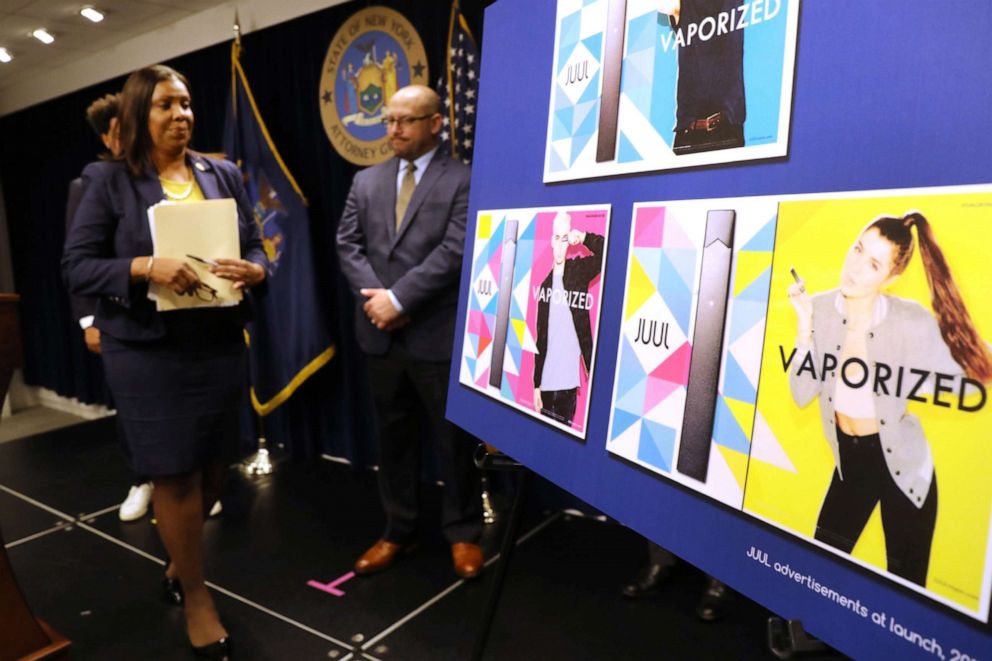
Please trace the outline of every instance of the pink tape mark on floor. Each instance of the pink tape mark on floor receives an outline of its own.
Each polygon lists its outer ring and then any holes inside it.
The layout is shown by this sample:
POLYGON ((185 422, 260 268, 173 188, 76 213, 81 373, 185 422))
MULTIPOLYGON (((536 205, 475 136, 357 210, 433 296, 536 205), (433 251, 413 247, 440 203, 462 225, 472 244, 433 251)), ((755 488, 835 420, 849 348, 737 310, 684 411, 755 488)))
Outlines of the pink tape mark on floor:
POLYGON ((337 589, 337 586, 349 580, 355 576, 355 572, 352 571, 326 584, 323 584, 315 580, 308 581, 307 585, 314 588, 328 593, 337 597, 341 597, 345 595, 344 591, 337 589))

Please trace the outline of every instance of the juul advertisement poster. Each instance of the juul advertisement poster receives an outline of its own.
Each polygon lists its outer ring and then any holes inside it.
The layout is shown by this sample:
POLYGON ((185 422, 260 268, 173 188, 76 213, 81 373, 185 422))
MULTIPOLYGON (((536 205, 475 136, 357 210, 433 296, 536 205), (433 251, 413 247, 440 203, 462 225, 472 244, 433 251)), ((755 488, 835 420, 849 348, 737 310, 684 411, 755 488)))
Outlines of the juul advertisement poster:
POLYGON ((545 183, 783 156, 787 153, 799 8, 799 0, 558 0, 544 173, 545 183))
POLYGON ((606 253, 610 212, 609 205, 479 211, 472 254, 472 273, 459 382, 583 440, 586 434, 601 302, 603 266, 606 253))
POLYGON ((623 312, 607 446, 612 453, 739 509, 742 505, 749 458, 775 233, 777 200, 769 198, 636 204, 634 208, 623 312))
POLYGON ((990 585, 990 518, 992 507, 992 418, 987 390, 992 379, 992 307, 987 303, 992 271, 986 239, 992 219, 992 185, 873 192, 783 199, 779 205, 756 415, 744 499, 744 511, 917 592, 984 622, 988 618, 990 585))

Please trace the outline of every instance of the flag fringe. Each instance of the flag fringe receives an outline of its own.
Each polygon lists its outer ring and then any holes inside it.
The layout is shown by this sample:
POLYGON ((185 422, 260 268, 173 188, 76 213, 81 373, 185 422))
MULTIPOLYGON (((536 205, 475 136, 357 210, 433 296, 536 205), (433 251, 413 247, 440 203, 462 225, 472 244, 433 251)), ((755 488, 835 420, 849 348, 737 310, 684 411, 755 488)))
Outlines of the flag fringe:
MULTIPOLYGON (((246 95, 259 128, 271 152, 285 176, 305 206, 310 206, 297 182, 287 167, 273 142, 259 111, 245 73, 239 61, 241 46, 237 39, 232 45, 231 57, 232 75, 231 81, 232 91, 232 109, 237 115, 237 86, 238 80, 243 85, 246 95)), ((266 402, 260 402, 254 385, 250 390, 250 397, 253 409, 261 417, 266 416, 290 398, 305 381, 334 357, 336 353, 336 346, 331 344, 300 370, 296 374, 282 389, 266 402)), ((244 332, 246 344, 250 347, 251 341, 248 330, 244 332)))
POLYGON ((333 358, 336 353, 336 347, 331 345, 301 370, 287 385, 268 401, 263 403, 258 399, 255 388, 252 386, 250 395, 253 408, 259 416, 265 417, 291 397, 298 388, 311 376, 333 358))

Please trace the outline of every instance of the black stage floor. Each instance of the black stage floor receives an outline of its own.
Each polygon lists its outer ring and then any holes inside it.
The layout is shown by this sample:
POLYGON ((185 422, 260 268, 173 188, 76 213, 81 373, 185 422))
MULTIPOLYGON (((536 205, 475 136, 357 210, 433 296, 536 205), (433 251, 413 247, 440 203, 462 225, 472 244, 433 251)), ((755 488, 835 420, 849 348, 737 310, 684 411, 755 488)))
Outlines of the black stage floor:
MULTIPOLYGON (((352 562, 380 533, 383 521, 373 473, 322 460, 314 464, 282 462, 272 476, 249 480, 233 472, 223 497, 224 513, 206 524, 206 570, 221 615, 236 644, 236 659, 439 660, 469 659, 493 570, 470 584, 457 580, 437 524, 438 490, 426 487, 423 541, 419 552, 377 577, 348 578, 352 562), (330 586, 331 593, 308 585, 311 581, 330 586)), ((129 525, 118 521, 116 506, 126 491, 127 477, 111 417, 0 445, 0 523, 15 574, 35 613, 74 642, 68 658, 81 660, 188 659, 182 613, 160 601, 158 589, 165 555, 150 516, 129 525)), ((635 601, 623 599, 618 589, 646 559, 645 543, 636 533, 612 523, 558 513, 529 520, 512 562, 485 659, 771 659, 765 640, 766 609, 738 596, 733 614, 719 623, 703 624, 692 615, 704 576, 683 564, 663 593, 635 601)), ((490 526, 487 547, 494 547, 499 531, 490 526)))

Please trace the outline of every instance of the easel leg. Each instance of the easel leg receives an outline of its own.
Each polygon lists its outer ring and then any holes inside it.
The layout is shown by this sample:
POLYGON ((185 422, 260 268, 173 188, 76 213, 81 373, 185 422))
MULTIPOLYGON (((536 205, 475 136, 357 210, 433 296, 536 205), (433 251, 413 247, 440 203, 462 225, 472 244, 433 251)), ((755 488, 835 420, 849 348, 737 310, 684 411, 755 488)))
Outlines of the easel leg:
POLYGON ((516 488, 506 529, 502 539, 499 558, 494 566, 494 573, 479 632, 473 648, 471 659, 475 661, 481 661, 496 611, 500 600, 504 585, 505 577, 518 536, 523 503, 529 474, 528 470, 521 470, 516 488))

